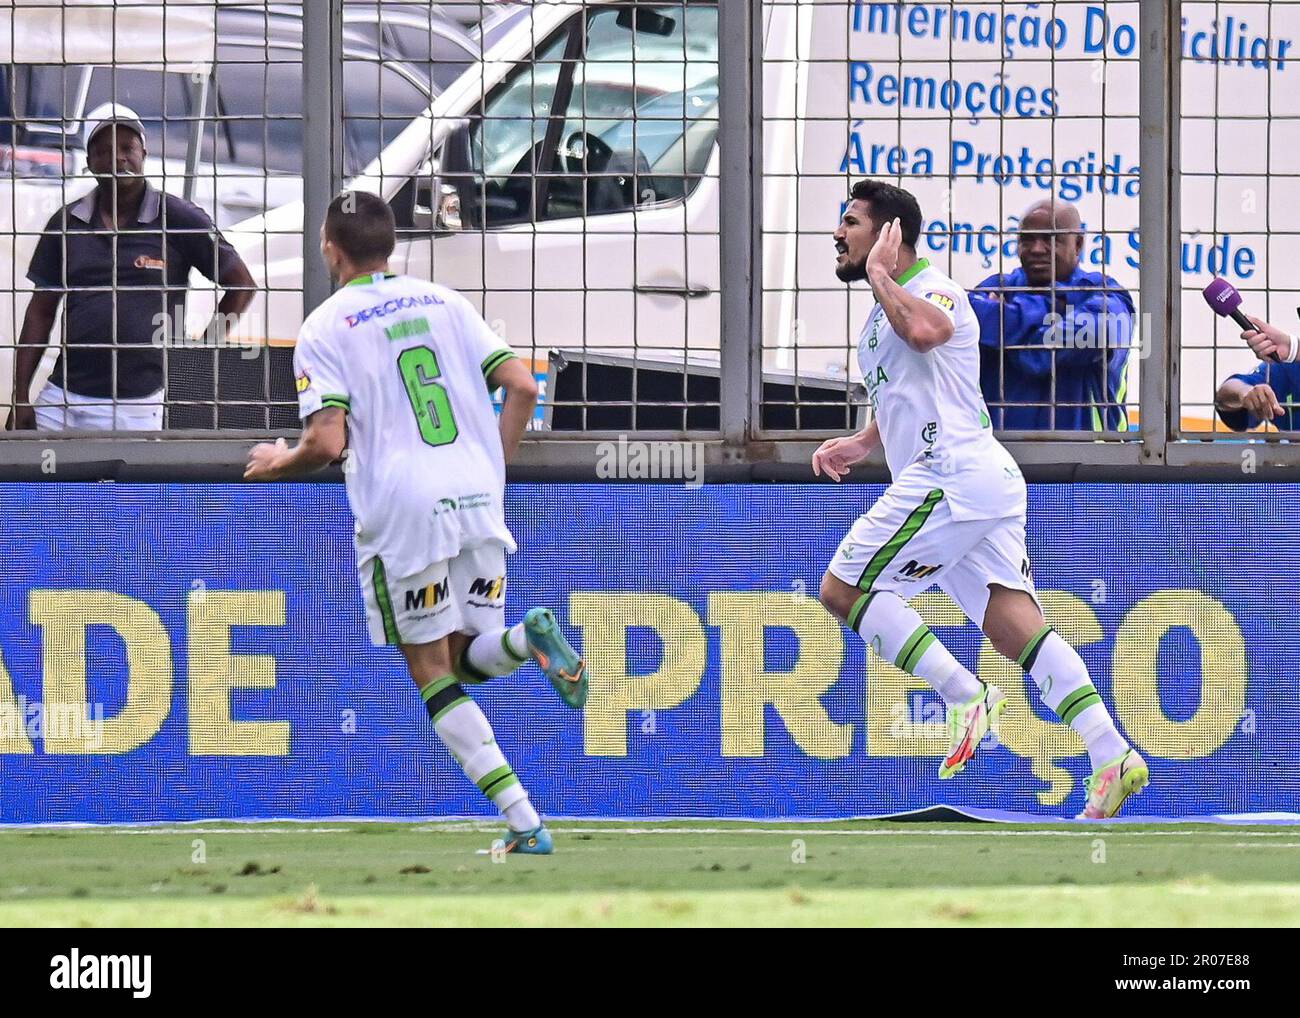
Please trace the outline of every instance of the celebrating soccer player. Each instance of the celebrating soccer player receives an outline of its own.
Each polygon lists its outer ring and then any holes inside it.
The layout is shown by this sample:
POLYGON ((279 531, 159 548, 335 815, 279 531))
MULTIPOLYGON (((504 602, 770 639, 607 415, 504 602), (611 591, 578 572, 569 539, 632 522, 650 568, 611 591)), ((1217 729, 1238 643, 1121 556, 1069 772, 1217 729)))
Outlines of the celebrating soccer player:
POLYGON ((504 626, 505 557, 516 548, 503 514, 505 463, 515 453, 536 405, 537 387, 530 372, 463 297, 449 288, 387 272, 395 242, 394 217, 382 198, 363 192, 344 192, 331 203, 321 231, 321 255, 342 287, 305 319, 293 358, 304 430, 297 446, 261 444, 251 450, 246 479, 276 480, 320 468, 344 456, 347 494, 357 523, 355 542, 372 643, 399 645, 437 733, 468 776, 500 809, 509 825, 503 848, 525 854, 550 854, 553 843, 481 711, 461 686, 512 673, 532 655, 569 706, 582 707, 589 687, 585 664, 565 639, 549 609, 534 608, 514 627, 504 626), (489 394, 502 386, 505 399, 498 426, 489 394))
POLYGON ((1004 694, 960 665, 907 601, 936 582, 987 635, 994 648, 1032 675, 1046 704, 1084 739, 1093 767, 1083 818, 1108 818, 1148 782, 1148 766, 1119 734, 1078 653, 1045 622, 1033 584, 1026 549, 1026 486, 1015 461, 996 439, 980 392, 979 325, 963 288, 915 253, 923 217, 914 195, 886 183, 866 179, 856 184, 834 239, 838 255, 836 273, 841 282, 868 281, 877 301, 858 342, 859 363, 873 409, 873 423, 857 434, 827 441, 813 454, 813 469, 838 481, 882 444, 893 483, 844 538, 821 584, 821 601, 883 657, 930 684, 946 702, 950 742, 939 776, 946 779, 962 771, 1005 706, 1004 694))

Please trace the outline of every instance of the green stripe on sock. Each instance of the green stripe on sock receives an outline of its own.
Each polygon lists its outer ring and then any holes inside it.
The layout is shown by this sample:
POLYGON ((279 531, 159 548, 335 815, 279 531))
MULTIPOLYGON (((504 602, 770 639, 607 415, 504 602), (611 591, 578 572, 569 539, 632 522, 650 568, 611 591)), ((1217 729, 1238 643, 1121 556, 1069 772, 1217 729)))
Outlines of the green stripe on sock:
POLYGON ((1053 630, 1051 625, 1047 624, 1028 642, 1017 660, 1017 665, 1027 672, 1040 645, 1053 630))
POLYGON ((899 529, 872 557, 859 580, 857 585, 861 590, 869 591, 878 577, 898 554, 909 540, 919 531, 934 508, 944 497, 943 489, 935 489, 928 494, 922 504, 912 511, 899 529))
POLYGON ((937 639, 932 632, 928 631, 916 645, 902 666, 903 670, 910 674, 915 674, 914 669, 918 666, 921 659, 929 648, 937 639))
POLYGON ((450 686, 455 684, 457 680, 454 675, 449 675, 438 679, 428 685, 421 690, 421 694, 423 701, 427 703, 435 695, 450 686))
POLYGON ((901 669, 907 670, 905 666, 916 647, 930 631, 926 625, 922 624, 907 638, 895 659, 894 664, 901 669))
POLYGON ((508 629, 502 634, 501 643, 504 652, 514 660, 522 664, 527 662, 528 656, 519 656, 513 649, 509 641, 509 636, 510 630, 508 629))
POLYGON ((372 570, 372 581, 374 585, 377 603, 380 611, 385 639, 388 644, 395 645, 400 642, 395 616, 386 580, 386 572, 381 558, 377 556, 374 560, 372 570))
POLYGON ((489 787, 484 789, 484 794, 490 799, 494 796, 515 785, 519 784, 519 779, 512 770, 510 773, 489 787))
POLYGON ((1072 692, 1057 708, 1057 712, 1063 723, 1070 725, 1078 715, 1091 706, 1102 702, 1100 696, 1093 686, 1090 684, 1072 692))
POLYGON ((875 597, 875 592, 869 592, 861 595, 853 605, 848 616, 847 623, 850 629, 856 632, 863 616, 870 602, 875 597))
POLYGON ((482 792, 489 797, 493 794, 514 783, 518 780, 513 770, 508 763, 496 768, 479 778, 476 783, 482 792))
POLYGON ((461 696, 437 712, 432 718, 432 722, 435 724, 443 718, 446 714, 460 705, 471 701, 468 696, 461 696))
POLYGON ((512 785, 519 785, 519 776, 512 771, 506 775, 490 788, 485 788, 484 793, 487 798, 497 796, 512 785))

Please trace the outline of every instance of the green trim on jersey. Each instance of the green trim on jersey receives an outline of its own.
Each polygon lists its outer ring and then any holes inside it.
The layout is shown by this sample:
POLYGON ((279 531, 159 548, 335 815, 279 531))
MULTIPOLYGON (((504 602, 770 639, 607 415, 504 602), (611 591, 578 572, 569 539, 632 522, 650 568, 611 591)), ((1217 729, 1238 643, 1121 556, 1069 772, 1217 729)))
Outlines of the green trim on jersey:
POLYGON ((367 285, 373 283, 380 282, 388 278, 392 278, 392 274, 380 271, 382 272, 368 273, 357 277, 347 282, 344 286, 352 286, 367 285))
POLYGON ((921 528, 937 504, 944 499, 943 489, 933 489, 926 497, 922 504, 912 511, 899 529, 873 556, 865 568, 856 586, 865 591, 869 591, 880 575, 906 544, 921 528))
POLYGON ((396 645, 400 643, 399 635, 391 599, 386 579, 386 572, 380 557, 376 556, 372 569, 372 580, 375 590, 377 604, 380 610, 384 633, 387 644, 396 645))
POLYGON ((912 279, 930 266, 928 259, 923 257, 919 259, 895 281, 901 286, 906 284, 912 279))
POLYGON ((482 363, 481 368, 483 375, 486 381, 494 370, 502 364, 511 359, 517 356, 513 351, 508 349, 496 351, 489 355, 482 363))
POLYGON ((337 407, 342 409, 346 412, 350 412, 350 400, 346 395, 334 393, 326 394, 322 397, 322 409, 328 407, 337 407))

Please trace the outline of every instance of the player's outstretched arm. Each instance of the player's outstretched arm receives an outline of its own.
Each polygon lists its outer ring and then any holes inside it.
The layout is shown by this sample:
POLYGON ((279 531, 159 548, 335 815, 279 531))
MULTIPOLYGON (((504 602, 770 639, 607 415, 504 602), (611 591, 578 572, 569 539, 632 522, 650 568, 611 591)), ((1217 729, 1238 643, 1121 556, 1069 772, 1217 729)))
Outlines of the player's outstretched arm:
POLYGON ((824 473, 837 483, 850 472, 851 466, 869 457, 880 444, 879 425, 874 419, 865 429, 852 435, 827 440, 813 453, 812 464, 815 475, 820 476, 824 473))
POLYGON ((877 300, 881 304, 894 331, 910 346, 919 352, 927 352, 947 342, 954 333, 953 323, 944 312, 936 306, 909 293, 891 277, 897 266, 902 233, 900 222, 896 219, 884 225, 867 261, 867 276, 877 300))
POLYGON ((338 407, 326 407, 309 416, 298 444, 290 448, 282 437, 274 443, 261 443, 250 450, 249 461, 244 474, 244 480, 275 481, 294 476, 310 473, 340 459, 346 446, 346 412, 338 407))
POLYGON ((508 464, 513 460, 529 422, 533 418, 538 398, 538 388, 533 375, 519 359, 512 356, 492 371, 488 379, 489 389, 504 388, 505 398, 500 418, 500 431, 505 460, 508 464))

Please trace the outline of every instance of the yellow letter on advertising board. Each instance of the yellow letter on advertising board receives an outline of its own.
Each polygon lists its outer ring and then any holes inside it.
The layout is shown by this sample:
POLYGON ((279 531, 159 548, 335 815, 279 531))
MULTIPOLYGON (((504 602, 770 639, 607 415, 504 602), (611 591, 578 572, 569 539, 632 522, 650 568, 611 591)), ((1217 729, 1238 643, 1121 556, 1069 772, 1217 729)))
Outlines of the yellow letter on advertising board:
POLYGON ((1139 747, 1163 758, 1182 759, 1208 756, 1225 743, 1242 719, 1246 699, 1247 669, 1245 642, 1233 614, 1220 602, 1198 590, 1175 590, 1157 591, 1138 603, 1125 617, 1116 638, 1113 669, 1116 709, 1124 728, 1139 747), (1188 627, 1200 647, 1200 677, 1199 708, 1185 721, 1170 720, 1161 706, 1157 681, 1157 659, 1160 643, 1170 628, 1188 627))
POLYGON ((573 592, 570 596, 570 619, 582 629, 582 649, 593 675, 584 714, 584 752, 590 756, 626 756, 628 712, 668 709, 678 706, 695 693, 704 674, 707 648, 704 630, 697 613, 687 603, 662 594, 573 592), (638 627, 654 628, 664 646, 662 662, 657 672, 645 675, 627 675, 627 629, 638 627))
POLYGON ((215 591, 207 589, 191 592, 188 605, 188 652, 190 752, 194 755, 240 756, 287 756, 289 751, 290 722, 286 721, 236 721, 231 717, 230 696, 232 689, 273 689, 276 684, 276 659, 268 654, 232 654, 230 643, 232 626, 284 626, 286 618, 284 591, 215 591))
MULTIPOLYGON (((1035 681, 1013 662, 1005 659, 984 639, 979 664, 979 677, 998 685, 1007 695, 1007 707, 999 725, 999 740, 1015 753, 1032 760, 1034 776, 1049 783, 1048 789, 1036 793, 1041 805, 1058 806, 1073 792, 1074 779, 1069 771, 1057 765, 1054 761, 1083 753, 1086 746, 1072 729, 1056 720, 1045 720, 1030 704, 1042 703, 1035 681)), ((1088 603, 1068 592, 1047 590, 1037 592, 1047 620, 1067 643, 1076 648, 1100 641, 1104 636, 1097 615, 1088 603)))
POLYGON ((809 756, 826 759, 845 757, 850 751, 854 725, 833 722, 819 698, 839 680, 844 651, 842 625, 814 599, 783 592, 732 593, 716 592, 709 594, 708 623, 720 629, 721 657, 721 713, 722 755, 732 757, 762 757, 765 750, 765 705, 772 704, 796 743, 809 756), (765 629, 785 628, 795 632, 800 650, 794 667, 787 671, 768 671, 765 667, 765 629))
MULTIPOLYGON (((941 713, 934 721, 915 721, 911 715, 910 701, 913 693, 932 690, 925 681, 899 669, 892 663, 881 658, 872 647, 867 649, 867 708, 866 715, 868 756, 945 756, 947 743, 946 727, 941 713)), ((960 608, 945 592, 931 591, 916 596, 909 602, 931 629, 963 626, 968 622, 960 608)))
POLYGON ((52 754, 121 754, 137 748, 155 737, 171 710, 172 660, 169 636, 158 614, 144 602, 114 592, 93 590, 33 590, 29 592, 29 622, 42 627, 44 671, 45 752, 52 754), (128 673, 125 705, 117 715, 106 719, 99 704, 94 712, 87 703, 86 628, 93 625, 110 626, 124 642, 128 673))
POLYGON ((29 754, 33 752, 33 746, 26 732, 26 722, 25 711, 15 696, 10 675, 1 656, 0 659, 0 754, 29 754))

